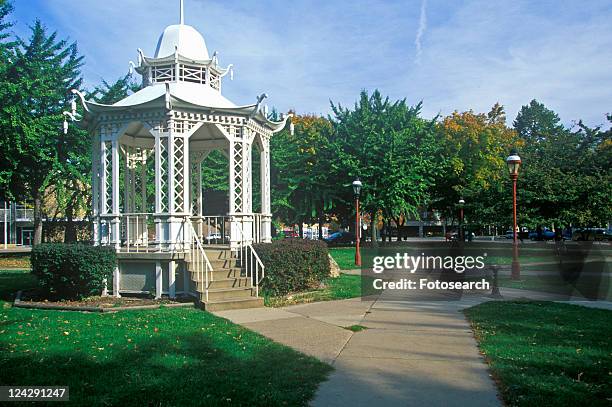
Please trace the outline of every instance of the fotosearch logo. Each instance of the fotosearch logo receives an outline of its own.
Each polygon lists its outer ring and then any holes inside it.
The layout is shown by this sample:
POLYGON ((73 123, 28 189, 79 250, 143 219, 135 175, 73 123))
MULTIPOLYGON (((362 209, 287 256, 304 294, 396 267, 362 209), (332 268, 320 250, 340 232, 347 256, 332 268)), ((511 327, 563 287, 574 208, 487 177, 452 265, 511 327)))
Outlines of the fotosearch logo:
POLYGON ((406 253, 396 253, 395 256, 375 256, 373 259, 373 272, 378 274, 382 273, 386 270, 405 270, 414 273, 420 269, 452 270, 459 274, 470 270, 482 270, 485 266, 484 260, 487 255, 486 253, 481 256, 427 256, 423 253, 418 256, 413 256, 406 253))

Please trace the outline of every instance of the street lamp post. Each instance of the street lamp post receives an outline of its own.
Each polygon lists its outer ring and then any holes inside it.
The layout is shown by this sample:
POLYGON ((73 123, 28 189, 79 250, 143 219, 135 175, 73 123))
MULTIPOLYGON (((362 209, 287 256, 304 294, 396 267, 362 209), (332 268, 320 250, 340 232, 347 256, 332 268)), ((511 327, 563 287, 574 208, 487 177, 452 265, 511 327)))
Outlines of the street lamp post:
POLYGON ((355 264, 357 266, 361 266, 360 243, 360 237, 361 233, 360 226, 360 214, 359 201, 362 184, 358 177, 352 184, 355 199, 356 217, 356 224, 355 231, 356 241, 355 264))
POLYGON ((517 226, 517 180, 520 166, 522 162, 520 157, 514 149, 506 160, 510 177, 513 184, 513 248, 512 271, 512 279, 516 280, 520 279, 520 266, 518 257, 517 226))
POLYGON ((463 223, 464 217, 464 208, 465 200, 461 197, 458 203, 458 205, 460 210, 459 223, 459 237, 462 242, 466 241, 465 240, 463 223))

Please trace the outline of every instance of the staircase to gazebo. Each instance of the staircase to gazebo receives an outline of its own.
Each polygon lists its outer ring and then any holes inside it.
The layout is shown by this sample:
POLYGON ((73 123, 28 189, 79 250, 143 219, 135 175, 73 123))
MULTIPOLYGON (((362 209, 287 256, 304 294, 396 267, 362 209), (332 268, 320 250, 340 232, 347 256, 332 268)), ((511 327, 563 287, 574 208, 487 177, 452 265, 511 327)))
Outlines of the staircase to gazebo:
POLYGON ((263 298, 259 297, 259 285, 265 274, 265 268, 251 244, 240 244, 237 250, 224 245, 212 246, 203 246, 193 226, 191 226, 192 236, 191 248, 184 260, 199 301, 205 310, 212 311, 259 307, 263 306, 263 298))
POLYGON ((199 270, 197 261, 191 261, 191 257, 186 259, 187 269, 190 273, 191 279, 198 294, 198 298, 204 309, 211 311, 245 308, 263 307, 263 298, 258 296, 258 284, 253 284, 250 271, 242 265, 237 253, 227 248, 211 248, 204 251, 212 270, 208 271, 209 282, 206 281, 206 275, 199 270))

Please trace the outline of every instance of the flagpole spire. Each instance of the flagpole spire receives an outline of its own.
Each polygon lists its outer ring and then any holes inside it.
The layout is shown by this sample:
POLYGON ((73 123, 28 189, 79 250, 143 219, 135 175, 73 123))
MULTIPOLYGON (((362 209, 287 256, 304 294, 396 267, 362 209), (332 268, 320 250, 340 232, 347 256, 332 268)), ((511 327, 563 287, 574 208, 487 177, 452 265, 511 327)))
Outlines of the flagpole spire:
POLYGON ((180 0, 180 24, 183 25, 184 23, 184 1, 182 0, 180 0))

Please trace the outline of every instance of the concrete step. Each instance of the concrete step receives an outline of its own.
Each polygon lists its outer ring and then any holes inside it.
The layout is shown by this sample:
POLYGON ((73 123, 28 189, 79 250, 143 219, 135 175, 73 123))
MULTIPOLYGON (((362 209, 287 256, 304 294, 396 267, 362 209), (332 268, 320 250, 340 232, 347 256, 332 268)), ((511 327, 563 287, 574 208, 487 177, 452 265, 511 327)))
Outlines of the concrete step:
POLYGON ((229 249, 207 249, 205 248, 204 250, 206 254, 210 261, 214 260, 218 260, 235 259, 238 253, 229 249))
MULTIPOLYGON (((209 279, 216 280, 231 278, 237 278, 246 277, 246 274, 239 268, 234 268, 230 269, 219 269, 209 272, 209 279)), ((190 272, 192 280, 197 281, 200 279, 205 281, 205 274, 197 272, 191 268, 188 268, 189 273, 190 272)))
MULTIPOLYGON (((211 301, 237 299, 247 298, 252 296, 255 294, 255 290, 251 288, 247 287, 241 287, 237 288, 226 288, 208 289, 208 300, 211 301)), ((206 295, 204 290, 198 292, 200 293, 201 301, 206 301, 206 295)))
POLYGON ((213 259, 209 258, 210 263, 214 270, 228 268, 240 267, 240 262, 236 259, 235 258, 229 259, 213 259))
POLYGON ((262 297, 250 297, 243 299, 234 299, 219 301, 210 301, 201 303, 203 308, 207 311, 218 311, 234 309, 259 308, 264 306, 264 301, 262 297))
MULTIPOLYGON (((252 288, 251 282, 250 278, 243 277, 245 278, 225 278, 209 281, 209 289, 237 288, 252 288)), ((203 292, 205 288, 205 282, 194 281, 199 292, 203 292)))

